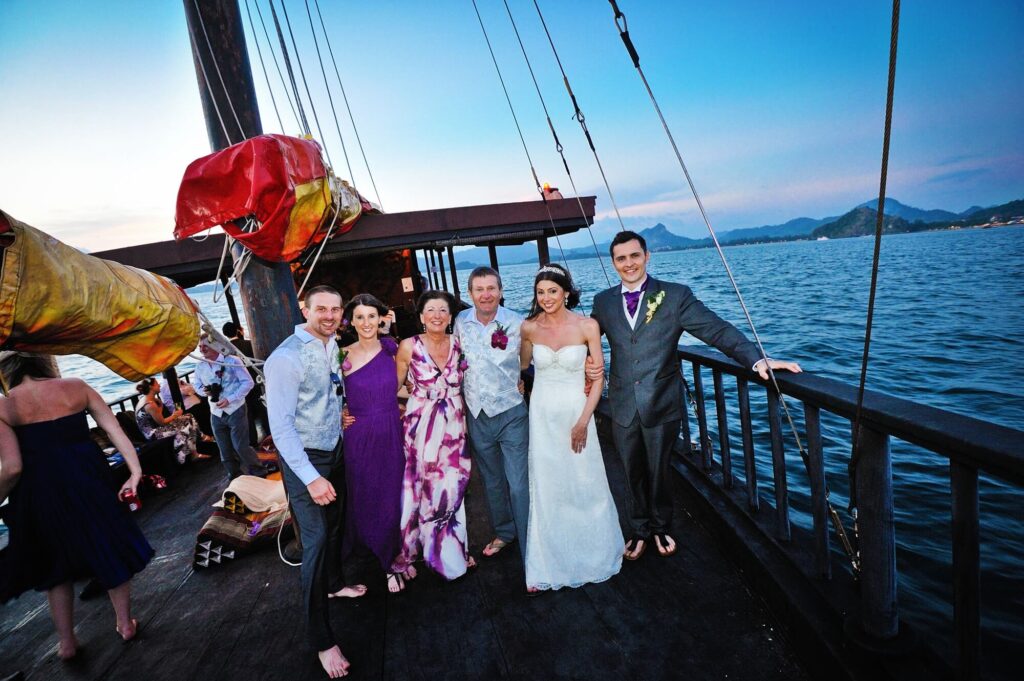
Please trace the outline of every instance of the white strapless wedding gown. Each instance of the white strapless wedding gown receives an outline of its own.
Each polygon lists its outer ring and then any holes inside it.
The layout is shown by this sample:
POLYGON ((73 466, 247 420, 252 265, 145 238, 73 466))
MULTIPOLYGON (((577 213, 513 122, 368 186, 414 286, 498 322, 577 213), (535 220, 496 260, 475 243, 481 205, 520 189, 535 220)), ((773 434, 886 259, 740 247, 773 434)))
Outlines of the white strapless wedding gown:
POLYGON ((527 586, 542 589, 556 589, 604 581, 620 571, 624 544, 614 501, 610 492, 594 421, 589 421, 586 448, 578 454, 571 449, 570 431, 582 412, 586 401, 584 365, 588 352, 587 345, 565 346, 556 352, 547 346, 533 344, 535 379, 529 411, 529 471, 530 511, 527 535, 525 569, 527 586))

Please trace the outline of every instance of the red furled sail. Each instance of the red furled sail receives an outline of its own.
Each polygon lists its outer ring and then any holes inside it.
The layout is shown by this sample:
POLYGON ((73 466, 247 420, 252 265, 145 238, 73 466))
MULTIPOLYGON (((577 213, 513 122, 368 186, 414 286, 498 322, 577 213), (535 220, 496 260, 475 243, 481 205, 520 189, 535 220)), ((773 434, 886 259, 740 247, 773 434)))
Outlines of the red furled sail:
POLYGON ((260 258, 277 262, 295 260, 307 247, 324 239, 327 225, 332 219, 336 222, 335 235, 347 231, 362 213, 363 203, 357 193, 342 181, 332 188, 332 175, 322 160, 320 147, 315 141, 282 135, 269 134, 254 137, 193 162, 186 169, 177 197, 174 237, 180 240, 217 225, 260 258), (231 221, 252 216, 259 223, 255 230, 245 231, 231 221), (334 216, 336 199, 338 204, 338 216, 334 216))

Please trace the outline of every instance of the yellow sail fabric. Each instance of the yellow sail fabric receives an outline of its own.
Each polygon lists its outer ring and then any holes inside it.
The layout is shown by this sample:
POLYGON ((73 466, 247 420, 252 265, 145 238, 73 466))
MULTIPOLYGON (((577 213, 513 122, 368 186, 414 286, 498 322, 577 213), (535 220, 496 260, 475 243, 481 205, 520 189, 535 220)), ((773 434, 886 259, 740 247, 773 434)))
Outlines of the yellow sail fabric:
POLYGON ((127 380, 139 380, 176 364, 197 346, 200 328, 196 307, 180 287, 166 278, 139 269, 84 254, 0 211, 0 348, 50 354, 82 354, 101 362, 127 380))

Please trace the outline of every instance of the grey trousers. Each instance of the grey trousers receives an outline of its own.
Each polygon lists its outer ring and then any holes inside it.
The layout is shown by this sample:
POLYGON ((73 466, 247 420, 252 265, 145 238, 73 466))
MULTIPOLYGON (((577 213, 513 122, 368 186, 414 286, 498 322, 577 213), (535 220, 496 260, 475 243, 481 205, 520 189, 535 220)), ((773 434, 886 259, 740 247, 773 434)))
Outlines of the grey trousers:
POLYGON ((247 412, 247 407, 244 403, 229 415, 211 415, 211 423, 214 437, 219 448, 221 460, 227 472, 229 479, 234 479, 243 473, 250 474, 258 474, 263 471, 263 467, 250 443, 249 434, 249 424, 247 412))
POLYGON ((670 531, 673 509, 669 475, 672 449, 680 431, 681 419, 651 427, 643 427, 638 414, 627 427, 612 423, 613 440, 622 460, 631 500, 630 511, 630 524, 633 535, 646 539, 652 534, 670 531))
POLYGON ((330 625, 328 609, 328 593, 337 591, 345 585, 342 571, 341 546, 346 498, 345 472, 340 441, 335 451, 306 450, 310 462, 323 477, 330 481, 336 492, 336 500, 325 506, 317 505, 312 499, 306 486, 282 460, 281 469, 290 504, 298 525, 302 547, 301 583, 305 624, 309 643, 317 651, 327 650, 337 644, 330 625))
POLYGON ((478 417, 468 416, 468 432, 474 455, 474 464, 480 471, 485 488, 490 514, 496 537, 509 542, 518 537, 520 553, 525 557, 525 544, 529 513, 528 453, 529 441, 529 422, 527 409, 524 403, 520 404, 492 417, 481 411, 478 417))

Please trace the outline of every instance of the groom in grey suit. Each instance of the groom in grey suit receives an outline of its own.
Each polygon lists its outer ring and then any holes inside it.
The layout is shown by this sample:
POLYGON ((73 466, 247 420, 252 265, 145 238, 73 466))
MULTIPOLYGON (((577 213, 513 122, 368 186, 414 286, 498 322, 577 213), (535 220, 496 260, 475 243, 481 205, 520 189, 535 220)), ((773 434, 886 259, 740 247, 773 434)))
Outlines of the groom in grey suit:
MULTIPOLYGON (((610 248, 613 265, 621 278, 621 283, 598 294, 594 299, 592 315, 608 339, 611 351, 609 390, 614 443, 622 459, 631 496, 630 519, 632 537, 626 542, 625 557, 633 561, 641 556, 652 537, 659 555, 673 555, 678 547, 670 534, 673 507, 669 479, 670 456, 684 416, 680 368, 676 353, 678 339, 685 330, 768 379, 767 367, 800 372, 798 364, 763 358, 754 344, 732 325, 704 306, 687 286, 652 278, 646 271, 650 256, 642 236, 625 230, 614 237, 610 248)), ((593 378, 604 369, 590 364, 587 371, 593 378)))

